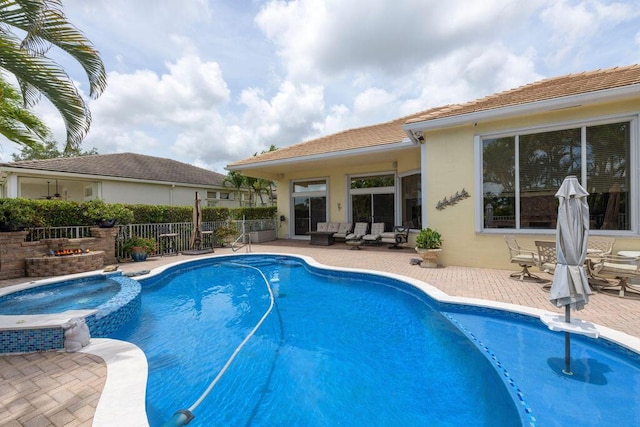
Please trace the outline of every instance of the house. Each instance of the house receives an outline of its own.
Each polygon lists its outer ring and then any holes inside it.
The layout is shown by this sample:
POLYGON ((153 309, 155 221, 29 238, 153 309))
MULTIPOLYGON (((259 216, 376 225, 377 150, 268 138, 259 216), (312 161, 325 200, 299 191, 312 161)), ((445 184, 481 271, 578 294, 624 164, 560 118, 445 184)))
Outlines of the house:
MULTIPOLYGON (((224 183, 225 175, 169 159, 129 153, 99 155, 21 161, 9 163, 0 163, 0 196, 12 198, 19 197, 33 199, 61 199, 80 202, 95 199, 101 199, 109 203, 116 203, 185 206, 193 204, 194 192, 198 191, 204 206, 240 207, 236 189, 224 183)), ((242 192, 242 203, 248 202, 249 192, 242 192)))
POLYGON ((407 224, 416 229, 430 227, 442 232, 444 242, 441 260, 446 264, 510 269, 504 234, 515 234, 522 245, 532 247, 535 240, 553 240, 556 226, 556 192, 566 175, 576 175, 589 193, 591 234, 616 236, 615 250, 626 249, 640 250, 639 231, 640 194, 638 171, 640 167, 640 66, 634 65, 549 78, 466 103, 435 108, 386 123, 345 131, 232 163, 227 168, 247 175, 277 180, 280 191, 277 211, 287 219, 279 238, 301 238, 320 221, 359 221, 407 224))

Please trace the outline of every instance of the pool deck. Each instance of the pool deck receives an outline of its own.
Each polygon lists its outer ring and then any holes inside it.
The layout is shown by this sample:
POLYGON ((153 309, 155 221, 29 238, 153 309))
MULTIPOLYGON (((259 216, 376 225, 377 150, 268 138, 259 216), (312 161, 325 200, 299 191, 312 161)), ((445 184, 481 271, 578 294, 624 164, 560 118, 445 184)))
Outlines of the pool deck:
MULTIPOLYGON (((98 356, 82 353, 47 352, 21 355, 0 356, 0 425, 8 427, 26 426, 30 427, 49 426, 90 426, 107 377, 106 363, 98 356)), ((495 301, 561 313, 561 309, 555 308, 549 301, 549 293, 536 284, 516 281, 508 277, 512 271, 451 266, 429 269, 409 264, 417 255, 412 249, 390 250, 384 245, 354 250, 344 244, 322 247, 309 245, 308 241, 279 240, 272 242, 252 245, 252 253, 285 253, 308 256, 325 265, 388 272, 421 280, 452 296, 465 297, 495 301)), ((640 338, 640 301, 596 293, 590 297, 588 305, 574 316, 640 338)), ((119 270, 125 272, 148 270, 181 260, 193 259, 197 256, 179 255, 149 258, 146 262, 119 264, 119 270)), ((34 278, 0 281, 0 287, 34 280, 34 278)), ((216 248, 215 255, 234 253, 228 248, 216 248)), ((236 254, 244 254, 246 249, 240 249, 236 254)))

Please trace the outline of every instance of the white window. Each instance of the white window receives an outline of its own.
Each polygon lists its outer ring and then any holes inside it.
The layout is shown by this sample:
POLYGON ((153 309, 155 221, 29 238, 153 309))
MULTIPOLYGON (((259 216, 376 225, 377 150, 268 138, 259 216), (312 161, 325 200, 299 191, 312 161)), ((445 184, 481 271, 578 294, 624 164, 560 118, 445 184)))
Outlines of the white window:
POLYGON ((629 231, 633 229, 631 218, 632 208, 637 201, 631 201, 631 173, 635 163, 632 158, 632 142, 635 138, 635 119, 620 120, 571 125, 548 130, 524 130, 510 135, 490 136, 480 138, 481 145, 483 206, 482 210, 483 226, 485 230, 499 228, 520 230, 533 229, 555 229, 557 216, 557 201, 555 194, 566 176, 575 175, 589 193, 588 199, 591 230, 608 230, 629 231))

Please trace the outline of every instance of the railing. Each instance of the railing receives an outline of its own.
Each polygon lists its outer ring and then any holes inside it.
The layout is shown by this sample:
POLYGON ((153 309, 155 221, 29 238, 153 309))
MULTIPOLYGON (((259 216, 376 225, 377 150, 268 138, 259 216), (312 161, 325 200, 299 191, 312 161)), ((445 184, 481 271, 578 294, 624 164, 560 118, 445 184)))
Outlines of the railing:
POLYGON ((74 239, 79 238, 91 237, 90 226, 69 226, 67 227, 46 227, 31 228, 27 229, 26 241, 31 242, 38 241, 43 239, 64 238, 74 239))
MULTIPOLYGON (((156 255, 179 253, 190 249, 193 230, 193 223, 136 224, 119 226, 119 232, 116 241, 116 257, 122 259, 125 255, 122 249, 122 244, 125 240, 134 236, 152 238, 156 241, 157 248, 156 255)), ((245 220, 243 233, 243 221, 230 221, 235 225, 238 238, 235 243, 248 243, 248 232, 275 229, 277 224, 275 219, 267 220, 245 220)), ((202 240, 202 248, 209 248, 220 247, 222 243, 215 234, 217 229, 229 223, 225 221, 216 221, 212 222, 202 222, 201 231, 213 231, 213 233, 204 234, 202 240)))
MULTIPOLYGON (((115 243, 115 255, 118 259, 126 257, 122 248, 124 241, 134 236, 154 239, 156 243, 156 255, 182 252, 190 249, 194 226, 192 222, 184 223, 137 224, 117 225, 118 233, 115 243)), ((76 238, 91 237, 90 226, 71 226, 63 227, 29 228, 26 241, 36 241, 49 238, 76 238)), ((237 228, 236 236, 239 236, 234 244, 245 243, 250 245, 248 232, 276 229, 277 223, 275 219, 265 220, 245 220, 243 229, 243 221, 230 221, 237 228)), ((215 221, 213 222, 203 222, 201 227, 202 231, 213 231, 213 233, 207 233, 203 234, 202 248, 208 248, 220 247, 222 243, 218 239, 215 232, 219 227, 227 225, 227 221, 215 221)))

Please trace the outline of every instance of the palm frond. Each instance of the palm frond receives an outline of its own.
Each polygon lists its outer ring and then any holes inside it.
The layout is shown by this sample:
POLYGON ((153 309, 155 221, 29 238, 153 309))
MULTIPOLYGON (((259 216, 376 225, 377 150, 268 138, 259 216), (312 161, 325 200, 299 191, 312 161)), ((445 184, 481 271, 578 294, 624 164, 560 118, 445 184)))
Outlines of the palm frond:
POLYGON ((54 106, 62 116, 67 130, 67 147, 77 147, 88 131, 91 121, 91 115, 85 103, 70 78, 58 64, 44 56, 35 57, 25 54, 24 50, 18 47, 7 38, 0 37, 0 67, 14 74, 20 80, 26 104, 31 106, 36 93, 42 93, 54 106))
POLYGON ((26 32, 26 38, 21 42, 24 49, 37 55, 44 55, 48 49, 49 44, 54 45, 71 55, 84 69, 90 84, 90 96, 96 98, 105 90, 107 82, 105 68, 98 52, 91 43, 77 28, 67 21, 66 17, 62 11, 62 3, 58 0, 20 0, 16 1, 0 1, 0 21, 26 32))

